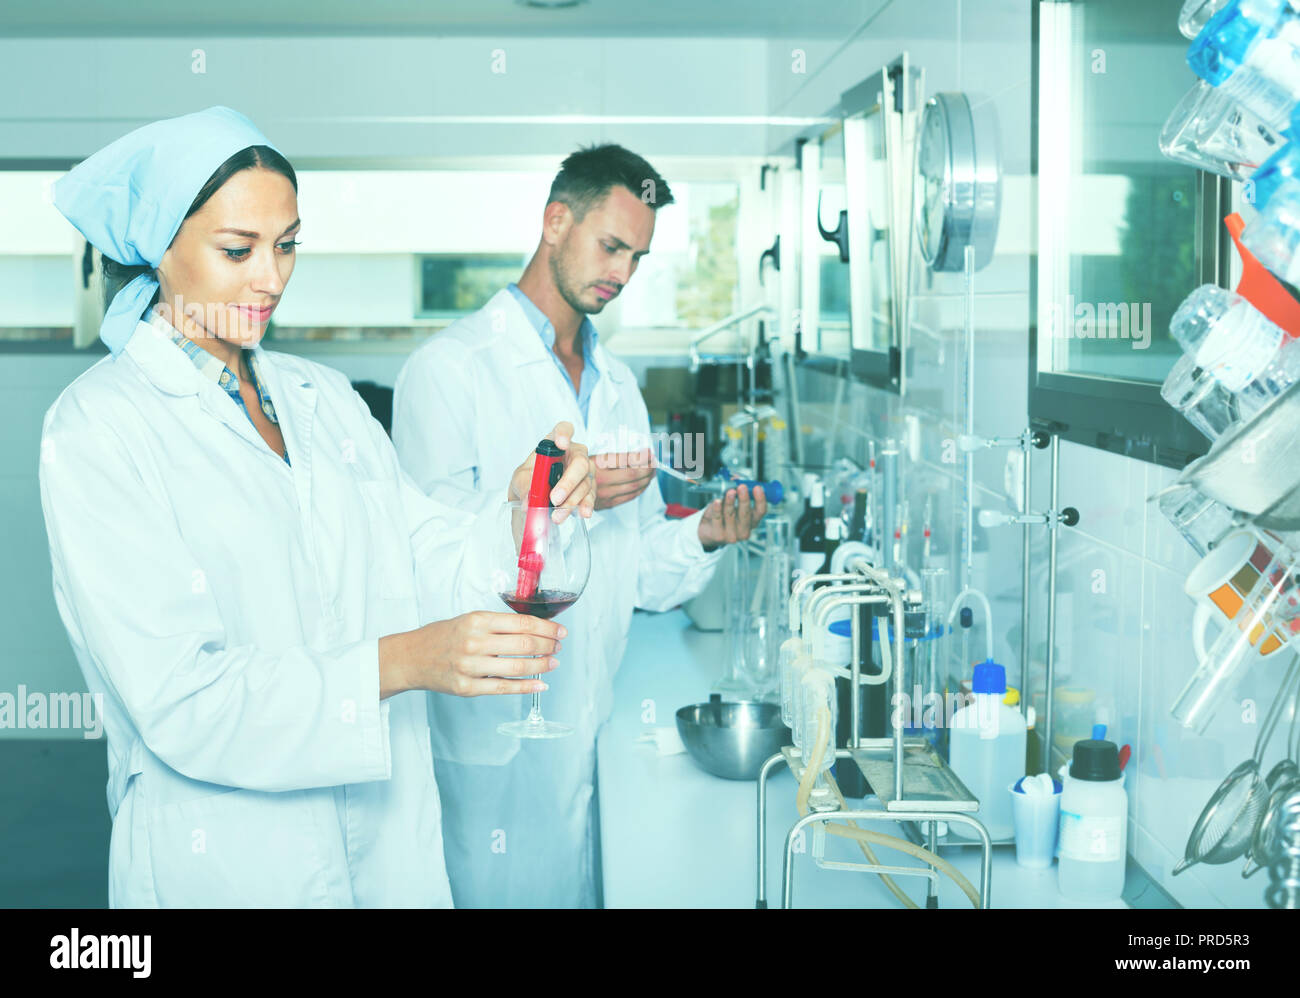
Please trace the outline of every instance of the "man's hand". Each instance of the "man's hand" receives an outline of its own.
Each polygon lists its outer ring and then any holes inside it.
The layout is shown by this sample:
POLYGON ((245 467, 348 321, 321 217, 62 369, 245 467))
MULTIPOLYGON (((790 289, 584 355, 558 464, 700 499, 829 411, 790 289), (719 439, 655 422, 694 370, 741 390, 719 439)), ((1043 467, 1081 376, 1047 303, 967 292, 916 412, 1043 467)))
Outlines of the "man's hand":
POLYGON ((744 484, 735 489, 728 490, 723 498, 712 501, 699 518, 698 534, 705 551, 711 551, 723 545, 747 539, 767 512, 767 502, 762 488, 757 486, 753 489, 751 506, 749 489, 744 484))
POLYGON ((612 508, 637 498, 645 491, 657 475, 649 448, 638 451, 621 453, 615 452, 594 455, 596 490, 595 509, 602 510, 612 508))
MULTIPOLYGON (((560 422, 548 436, 565 454, 563 475, 551 493, 552 504, 559 509, 576 510, 584 517, 590 517, 596 500, 595 467, 589 458, 586 446, 572 441, 573 425, 567 422, 560 422)), ((512 475, 508 498, 513 501, 527 499, 536 457, 534 452, 512 475)), ((558 518, 569 515, 565 513, 558 518)))

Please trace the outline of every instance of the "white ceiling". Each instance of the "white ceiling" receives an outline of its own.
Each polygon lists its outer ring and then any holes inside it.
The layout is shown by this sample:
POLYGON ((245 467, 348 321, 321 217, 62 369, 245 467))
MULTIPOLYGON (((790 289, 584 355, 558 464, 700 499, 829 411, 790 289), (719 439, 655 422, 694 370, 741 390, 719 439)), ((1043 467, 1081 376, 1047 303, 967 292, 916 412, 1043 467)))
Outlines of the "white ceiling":
MULTIPOLYGON (((577 7, 549 10, 536 9, 514 0, 218 0, 214 3, 170 0, 43 0, 39 3, 0 3, 0 36, 70 36, 111 35, 127 37, 207 34, 232 35, 323 35, 388 34, 553 36, 703 36, 771 38, 848 36, 873 14, 895 0, 586 0, 577 7)), ((905 6, 917 0, 897 0, 905 6)))

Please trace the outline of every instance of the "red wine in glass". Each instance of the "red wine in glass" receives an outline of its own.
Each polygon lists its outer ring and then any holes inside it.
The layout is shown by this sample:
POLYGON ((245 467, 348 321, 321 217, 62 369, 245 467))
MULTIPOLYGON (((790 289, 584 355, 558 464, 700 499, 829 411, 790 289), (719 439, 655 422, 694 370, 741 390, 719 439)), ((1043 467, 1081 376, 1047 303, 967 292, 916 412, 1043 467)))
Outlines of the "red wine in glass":
MULTIPOLYGON (((537 498, 530 488, 530 500, 505 503, 494 525, 489 561, 490 589, 515 613, 551 620, 578 600, 589 578, 590 550, 585 521, 579 514, 558 517, 549 504, 550 475, 562 468, 556 459, 551 473, 537 473, 537 498), (531 499, 540 498, 544 504, 535 504, 531 499)), ((527 718, 498 724, 499 733, 518 738, 556 738, 574 734, 574 726, 546 720, 542 716, 539 691, 533 691, 527 718)), ((542 467, 543 447, 539 444, 537 469, 542 467)))
POLYGON ((515 612, 550 620, 577 601, 578 593, 547 589, 537 589, 528 597, 521 597, 514 593, 500 593, 500 598, 515 612))

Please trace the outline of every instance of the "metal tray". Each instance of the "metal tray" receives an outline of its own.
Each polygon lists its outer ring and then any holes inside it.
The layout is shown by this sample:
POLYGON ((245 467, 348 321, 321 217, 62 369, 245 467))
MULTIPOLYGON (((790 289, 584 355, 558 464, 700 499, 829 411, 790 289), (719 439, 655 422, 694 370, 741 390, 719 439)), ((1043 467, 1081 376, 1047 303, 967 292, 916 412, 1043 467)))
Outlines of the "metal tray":
POLYGON ((904 744, 903 799, 894 799, 895 767, 892 740, 883 739, 870 741, 866 746, 851 751, 851 755, 886 810, 913 810, 974 812, 978 810, 980 804, 926 739, 905 739, 904 744))

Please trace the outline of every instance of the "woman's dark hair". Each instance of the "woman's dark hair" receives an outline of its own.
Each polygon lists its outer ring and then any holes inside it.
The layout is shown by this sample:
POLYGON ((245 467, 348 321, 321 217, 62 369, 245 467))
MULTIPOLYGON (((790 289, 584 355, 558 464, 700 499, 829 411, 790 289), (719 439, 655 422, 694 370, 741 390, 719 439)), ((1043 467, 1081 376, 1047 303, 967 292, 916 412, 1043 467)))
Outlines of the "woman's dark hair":
MULTIPOLYGON (((281 174, 291 182, 296 193, 298 187, 295 170, 284 156, 269 146, 260 145, 247 147, 231 156, 212 174, 199 191, 182 221, 197 213, 217 191, 234 175, 242 170, 254 168, 265 168, 281 174)), ((154 268, 148 265, 128 266, 103 256, 102 267, 105 279, 123 286, 138 276, 153 274, 154 268)))

